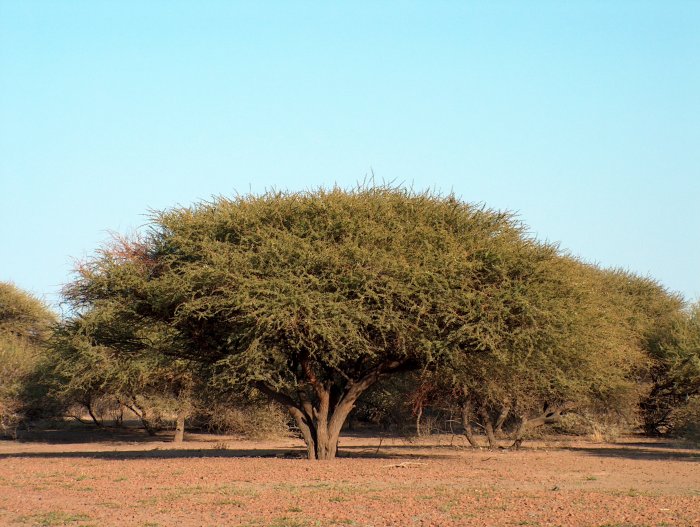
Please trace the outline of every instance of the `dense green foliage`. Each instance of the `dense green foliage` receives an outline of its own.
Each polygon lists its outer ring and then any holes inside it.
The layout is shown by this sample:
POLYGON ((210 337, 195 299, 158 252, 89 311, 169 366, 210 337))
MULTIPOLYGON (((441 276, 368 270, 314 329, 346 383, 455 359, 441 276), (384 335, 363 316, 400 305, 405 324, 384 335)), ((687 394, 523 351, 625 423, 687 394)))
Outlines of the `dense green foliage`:
POLYGON ((54 315, 42 302, 10 283, 0 282, 0 435, 12 434, 16 426, 24 417, 27 410, 27 401, 29 394, 25 393, 28 378, 33 375, 41 356, 43 345, 49 334, 51 325, 54 321, 54 315))
POLYGON ((486 430, 490 445, 494 446, 497 433, 509 424, 518 446, 525 432, 541 425, 557 423, 564 413, 575 410, 583 418, 611 420, 631 427, 635 423, 638 401, 648 390, 649 376, 655 363, 649 349, 652 335, 667 334, 669 325, 681 314, 682 301, 654 281, 617 270, 605 270, 564 257, 548 264, 554 265, 559 282, 536 295, 541 309, 550 313, 551 332, 540 346, 525 354, 517 346, 466 358, 463 363, 424 374, 413 396, 418 409, 450 401, 452 405, 461 405, 463 425, 470 441, 476 443, 471 434, 471 424, 475 423, 486 430))
POLYGON ((161 340, 158 327, 121 328, 119 336, 129 340, 129 354, 120 354, 110 347, 99 343, 101 332, 106 325, 112 329, 113 314, 108 305, 99 305, 57 325, 50 342, 50 348, 42 367, 43 381, 50 386, 50 394, 63 404, 64 411, 78 418, 86 410, 96 424, 101 425, 102 408, 111 410, 113 419, 127 409, 137 416, 150 434, 155 434, 161 427, 165 414, 177 415, 179 433, 176 440, 181 440, 184 428, 184 419, 191 413, 193 405, 192 396, 195 387, 200 381, 197 370, 190 362, 165 355, 154 350, 150 343, 161 340), (79 406, 71 412, 73 405, 79 406))
POLYGON ((167 211, 157 215, 147 239, 118 242, 82 268, 80 277, 66 292, 77 313, 106 313, 90 338, 127 354, 143 347, 211 364, 228 383, 253 386, 287 407, 304 434, 311 457, 333 457, 340 427, 360 394, 381 377, 397 371, 449 363, 457 365, 474 357, 511 353, 524 358, 552 346, 553 335, 570 322, 568 312, 576 288, 556 270, 560 257, 555 247, 535 242, 510 215, 468 205, 453 198, 378 188, 346 192, 340 190, 242 197, 167 211))
MULTIPOLYGON (((458 415, 471 442, 472 423, 486 430, 491 446, 500 431, 510 429, 517 445, 530 429, 557 421, 568 411, 634 423, 640 406, 648 430, 670 429, 675 410, 696 400, 700 389, 698 308, 683 312, 683 301, 652 280, 583 263, 551 245, 535 241, 512 215, 466 204, 454 198, 390 188, 362 188, 349 192, 338 189, 225 198, 154 214, 148 231, 142 236, 115 239, 77 269, 77 279, 63 291, 72 314, 55 327, 45 359, 31 363, 40 385, 67 410, 71 404, 81 405, 99 424, 101 409, 132 410, 153 433, 167 416, 177 416, 177 437, 182 438, 185 417, 218 429, 245 429, 248 435, 264 435, 240 423, 253 414, 274 429, 284 425, 275 408, 260 404, 261 395, 286 408, 306 442, 310 459, 334 458, 342 425, 358 403, 360 418, 395 423, 412 413, 418 427, 424 411, 458 415)), ((29 315, 15 316, 11 331, 2 329, 11 309, 3 306, 0 328, 6 340, 33 347, 46 340, 46 326, 32 324, 29 315)), ((22 306, 21 295, 5 305, 22 306)))
POLYGON ((689 308, 686 312, 680 314, 665 327, 649 336, 649 343, 652 359, 651 376, 652 388, 641 404, 645 430, 650 433, 676 431, 688 426, 700 428, 700 301, 689 308))
POLYGON ((55 319, 54 314, 39 300, 10 283, 6 282, 0 282, 0 334, 4 337, 11 336, 23 339, 29 343, 35 344, 40 343, 46 338, 55 319))
POLYGON ((37 382, 45 387, 48 397, 64 416, 81 420, 86 413, 97 426, 123 426, 124 418, 138 418, 146 431, 152 436, 166 428, 175 428, 175 442, 184 440, 185 419, 193 426, 217 432, 238 434, 250 437, 262 437, 286 430, 286 420, 280 416, 280 409, 247 394, 232 391, 206 382, 215 380, 198 363, 158 353, 149 347, 150 339, 144 338, 140 350, 132 343, 129 353, 120 353, 110 347, 97 344, 92 337, 104 324, 104 314, 95 308, 79 317, 75 317, 58 324, 39 367, 37 382))

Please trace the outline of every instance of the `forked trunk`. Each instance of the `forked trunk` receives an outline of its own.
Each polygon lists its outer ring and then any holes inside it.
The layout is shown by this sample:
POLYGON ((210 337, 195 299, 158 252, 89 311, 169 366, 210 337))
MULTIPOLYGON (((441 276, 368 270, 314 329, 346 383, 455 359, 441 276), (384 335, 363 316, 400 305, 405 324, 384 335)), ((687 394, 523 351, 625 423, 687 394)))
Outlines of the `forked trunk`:
POLYGON ((311 411, 317 419, 309 419, 308 414, 295 407, 287 408, 295 420, 307 447, 307 457, 311 460, 330 460, 336 458, 338 447, 339 437, 342 426, 353 406, 350 402, 346 401, 337 406, 328 420, 328 413, 323 414, 324 405, 311 411))
POLYGON ((315 459, 320 460, 331 460, 335 458, 337 454, 338 437, 326 436, 321 440, 317 440, 315 447, 315 459))
POLYGON ((495 424, 495 433, 497 437, 503 437, 503 427, 510 413, 511 408, 509 403, 503 406, 495 424))
POLYGON ((478 443, 475 438, 471 424, 472 414, 472 406, 471 402, 467 398, 464 402, 461 409, 462 413, 462 422, 465 436, 470 445, 475 448, 478 448, 478 443))
POLYGON ((256 388, 272 399, 283 405, 294 419, 307 447, 307 457, 311 460, 331 460, 337 456, 339 435, 343 425, 360 395, 384 375, 397 371, 404 363, 397 361, 391 361, 380 364, 358 380, 350 380, 341 388, 330 381, 323 382, 318 378, 307 357, 299 362, 300 369, 304 372, 308 384, 299 388, 295 394, 282 393, 263 382, 255 382, 256 388))
POLYGON ((486 407, 482 407, 480 411, 481 416, 483 420, 488 442, 488 448, 491 449, 495 448, 497 445, 497 441, 495 436, 493 424, 488 410, 486 407))

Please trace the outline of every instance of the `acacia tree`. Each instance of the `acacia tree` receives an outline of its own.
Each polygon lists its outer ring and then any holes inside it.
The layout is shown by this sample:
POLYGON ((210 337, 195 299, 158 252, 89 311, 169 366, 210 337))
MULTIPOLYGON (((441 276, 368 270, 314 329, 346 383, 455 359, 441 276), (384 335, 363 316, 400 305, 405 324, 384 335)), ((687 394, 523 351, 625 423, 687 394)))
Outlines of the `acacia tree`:
POLYGON ((55 320, 55 316, 41 301, 10 283, 0 281, 0 434, 13 433, 16 426, 25 416, 28 404, 24 396, 27 389, 28 380, 34 372, 43 350, 43 345, 55 320))
POLYGON ((633 422, 639 402, 647 390, 645 379, 652 360, 649 354, 650 335, 667 333, 667 326, 680 312, 682 301, 653 280, 616 269, 604 269, 567 257, 541 261, 540 281, 534 273, 519 289, 529 300, 531 309, 547 314, 546 323, 557 330, 538 334, 546 338, 541 340, 532 335, 522 325, 499 346, 476 356, 461 356, 461 361, 449 363, 439 371, 424 374, 415 396, 422 396, 424 405, 446 400, 461 407, 465 435, 472 446, 479 446, 471 426, 476 422, 486 433, 489 447, 495 447, 498 433, 506 422, 510 425, 515 447, 519 447, 528 432, 543 425, 557 423, 565 413, 572 411, 604 419, 633 422))
POLYGON ((163 335, 163 326, 125 325, 118 324, 119 313, 114 311, 108 302, 99 302, 71 318, 57 325, 50 340, 46 356, 41 368, 43 381, 49 387, 52 395, 63 402, 64 409, 76 403, 86 410, 96 425, 102 426, 94 407, 106 401, 120 410, 128 409, 138 417, 149 435, 155 435, 160 428, 162 407, 176 414, 174 442, 182 442, 184 438, 185 422, 193 407, 192 396, 199 379, 197 370, 190 362, 157 352, 159 342, 169 337, 163 335), (105 343, 117 339, 129 352, 119 353, 105 343))
POLYGON ((575 406, 582 407, 593 399, 609 397, 613 386, 627 392, 635 384, 628 374, 640 355, 624 343, 625 329, 621 322, 624 313, 613 308, 613 303, 602 296, 596 269, 571 258, 562 256, 534 261, 522 261, 518 267, 527 270, 514 279, 514 288, 528 309, 517 314, 528 319, 535 313, 539 324, 531 324, 519 319, 499 344, 475 356, 461 355, 435 372, 425 372, 415 396, 425 399, 419 403, 428 405, 438 401, 448 401, 460 407, 465 436, 472 446, 479 446, 471 424, 476 423, 485 431, 489 448, 496 446, 499 433, 507 421, 514 427, 515 447, 520 445, 526 432, 536 427, 558 421, 562 414, 575 406), (542 332, 542 325, 550 329, 542 332))
POLYGON ((143 345, 141 337, 124 338, 123 328, 166 327, 159 342, 148 345, 162 353, 208 363, 231 385, 250 385, 287 408, 302 433, 310 459, 333 459, 342 425, 360 395, 381 378, 399 372, 521 345, 525 353, 558 329, 550 323, 551 315, 530 298, 529 281, 547 282, 550 269, 539 264, 559 257, 556 248, 535 242, 509 214, 469 205, 452 198, 388 188, 361 189, 350 192, 337 189, 294 194, 277 192, 214 201, 155 213, 148 235, 130 242, 132 250, 127 258, 114 251, 104 251, 80 268, 77 280, 66 290, 66 297, 78 315, 109 302, 110 314, 91 338, 125 354, 143 345))
POLYGON ((551 348, 561 351, 537 356, 527 369, 531 380, 512 399, 524 402, 520 425, 515 432, 515 446, 519 446, 526 432, 538 426, 557 423, 565 412, 573 411, 599 419, 636 424, 639 401, 648 389, 644 381, 650 364, 648 335, 654 328, 658 329, 674 318, 682 307, 682 298, 671 293, 652 278, 638 276, 620 269, 606 269, 572 260, 565 262, 569 270, 570 280, 577 284, 576 300, 568 322, 556 336, 557 343, 551 348))
POLYGON ((649 370, 651 385, 651 389, 641 403, 644 428, 647 433, 657 434, 674 430, 674 413, 700 395, 700 302, 697 302, 676 317, 668 324, 654 327, 647 340, 652 360, 649 370))
POLYGON ((41 344, 49 334, 51 326, 55 321, 55 315, 43 302, 9 282, 0 282, 0 336, 10 336, 23 339, 33 344, 41 344))

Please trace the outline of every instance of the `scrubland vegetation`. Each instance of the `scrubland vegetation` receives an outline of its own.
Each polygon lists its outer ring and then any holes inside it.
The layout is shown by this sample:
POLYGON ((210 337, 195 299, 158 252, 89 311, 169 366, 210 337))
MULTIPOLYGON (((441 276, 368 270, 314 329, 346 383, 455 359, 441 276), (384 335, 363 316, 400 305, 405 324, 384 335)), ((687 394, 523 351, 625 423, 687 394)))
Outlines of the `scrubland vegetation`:
POLYGON ((255 438, 290 433, 304 439, 308 459, 333 459, 342 429, 371 425, 414 436, 447 431, 465 435, 471 446, 516 447, 546 427, 559 432, 608 438, 631 431, 697 437, 700 420, 700 305, 691 305, 650 278, 588 264, 553 245, 532 238, 523 224, 512 215, 466 204, 454 198, 390 188, 361 188, 354 191, 332 190, 224 198, 153 214, 148 229, 137 235, 115 238, 78 266, 74 280, 64 288, 65 312, 60 318, 36 299, 7 282, 0 285, 0 433, 9 438, 39 419, 86 419, 98 426, 121 427, 125 417, 136 418, 150 435, 169 428, 180 442, 188 429, 233 433, 255 438))

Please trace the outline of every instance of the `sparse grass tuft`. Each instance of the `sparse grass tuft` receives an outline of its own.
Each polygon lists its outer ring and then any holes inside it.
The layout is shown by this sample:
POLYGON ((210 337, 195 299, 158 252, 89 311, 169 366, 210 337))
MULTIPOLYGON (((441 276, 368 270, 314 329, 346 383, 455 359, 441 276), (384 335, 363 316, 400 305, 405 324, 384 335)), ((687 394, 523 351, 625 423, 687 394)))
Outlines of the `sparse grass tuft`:
POLYGON ((33 527, 46 527, 65 526, 84 521, 91 519, 89 516, 82 514, 73 514, 57 511, 51 511, 44 513, 40 513, 20 518, 20 522, 31 525, 33 527))

